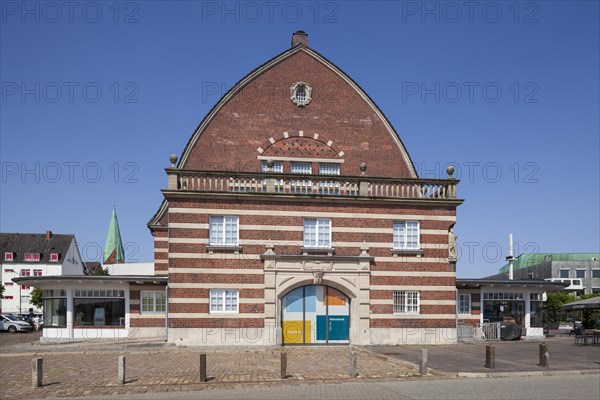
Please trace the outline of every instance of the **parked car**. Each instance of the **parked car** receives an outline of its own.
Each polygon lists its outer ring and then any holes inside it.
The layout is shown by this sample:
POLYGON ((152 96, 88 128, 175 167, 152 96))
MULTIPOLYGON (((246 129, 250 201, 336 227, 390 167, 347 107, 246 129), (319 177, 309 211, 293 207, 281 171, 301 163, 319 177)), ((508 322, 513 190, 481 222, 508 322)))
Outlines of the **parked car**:
POLYGON ((0 329, 9 331, 11 333, 15 333, 18 331, 32 331, 32 326, 27 322, 20 320, 14 316, 9 314, 0 314, 0 329))

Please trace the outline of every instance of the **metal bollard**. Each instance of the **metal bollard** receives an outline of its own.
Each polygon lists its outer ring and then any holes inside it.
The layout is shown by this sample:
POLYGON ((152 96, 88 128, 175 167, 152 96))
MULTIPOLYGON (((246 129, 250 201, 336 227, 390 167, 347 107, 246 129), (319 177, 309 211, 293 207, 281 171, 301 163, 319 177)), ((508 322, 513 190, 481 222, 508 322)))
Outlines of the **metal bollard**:
POLYGON ((494 346, 490 343, 491 344, 486 345, 486 356, 485 367, 491 369, 495 368, 495 350, 494 346))
POLYGON ((427 375, 428 367, 428 354, 427 349, 423 348, 421 350, 420 348, 419 359, 419 371, 421 375, 427 375))
POLYGON ((43 379, 43 358, 36 358, 32 359, 32 387, 36 388, 38 387, 42 387, 43 385, 42 381, 43 379))
POLYGON ((280 378, 282 379, 286 379, 287 377, 287 353, 286 353, 282 351, 280 354, 280 378))
POLYGON ((543 342, 539 346, 539 365, 543 367, 549 367, 549 355, 548 348, 547 344, 543 342))
POLYGON ((207 375, 206 354, 200 354, 199 361, 199 375, 200 382, 206 382, 207 380, 207 375))
POLYGON ((350 353, 350 375, 352 378, 356 378, 358 376, 357 367, 357 353, 352 351, 350 353))
POLYGON ((118 359, 118 384, 123 385, 125 384, 126 368, 126 359, 124 355, 120 355, 118 359))

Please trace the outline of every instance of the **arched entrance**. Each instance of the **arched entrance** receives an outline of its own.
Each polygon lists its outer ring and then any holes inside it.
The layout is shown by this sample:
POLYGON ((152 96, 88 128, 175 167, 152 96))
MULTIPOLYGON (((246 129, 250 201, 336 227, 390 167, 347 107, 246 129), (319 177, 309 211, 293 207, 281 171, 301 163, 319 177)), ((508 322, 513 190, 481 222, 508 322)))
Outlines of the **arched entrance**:
POLYGON ((283 345, 322 344, 349 344, 350 312, 350 299, 340 291, 331 287, 322 285, 307 285, 295 289, 286 294, 281 300, 282 310, 282 320, 283 345))

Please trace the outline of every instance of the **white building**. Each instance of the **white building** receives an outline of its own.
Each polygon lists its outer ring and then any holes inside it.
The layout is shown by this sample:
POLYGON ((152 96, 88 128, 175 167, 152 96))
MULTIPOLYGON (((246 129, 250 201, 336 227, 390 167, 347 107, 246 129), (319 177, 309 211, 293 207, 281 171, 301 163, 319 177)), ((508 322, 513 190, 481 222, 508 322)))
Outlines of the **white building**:
POLYGON ((43 234, 0 233, 0 259, 1 283, 5 287, 4 296, 0 304, 1 313, 26 314, 31 310, 36 313, 42 312, 30 303, 30 295, 33 287, 25 285, 20 285, 12 281, 13 278, 26 277, 77 275, 83 275, 83 264, 78 246, 74 235, 68 234, 53 234, 50 230, 43 234))

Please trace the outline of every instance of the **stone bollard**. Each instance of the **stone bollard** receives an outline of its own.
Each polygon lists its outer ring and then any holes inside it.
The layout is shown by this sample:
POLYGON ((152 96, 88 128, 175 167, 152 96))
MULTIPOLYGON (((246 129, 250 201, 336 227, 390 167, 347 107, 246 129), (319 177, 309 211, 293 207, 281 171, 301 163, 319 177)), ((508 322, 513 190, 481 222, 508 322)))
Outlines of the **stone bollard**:
POLYGON ((43 383, 43 358, 36 358, 32 359, 32 387, 36 388, 38 387, 42 387, 43 383))
POLYGON ((118 359, 118 384, 123 385, 125 384, 126 368, 126 359, 124 355, 120 355, 118 359))
POLYGON ((427 375, 428 367, 428 356, 427 349, 423 348, 421 350, 420 348, 419 359, 419 373, 422 375, 427 375))
POLYGON ((548 348, 547 344, 543 342, 539 346, 539 365, 543 367, 549 367, 549 355, 548 348))
POLYGON ((357 368, 357 353, 352 351, 349 353, 350 367, 350 376, 355 379, 358 375, 357 368))
POLYGON ((286 353, 282 351, 280 354, 280 378, 282 379, 286 379, 287 377, 287 353, 286 353))
POLYGON ((486 345, 486 356, 485 367, 491 369, 495 368, 495 350, 494 346, 490 343, 491 344, 486 345))
POLYGON ((200 382, 206 382, 207 380, 207 364, 206 366, 207 355, 203 353, 204 354, 200 354, 199 361, 199 375, 200 382))

